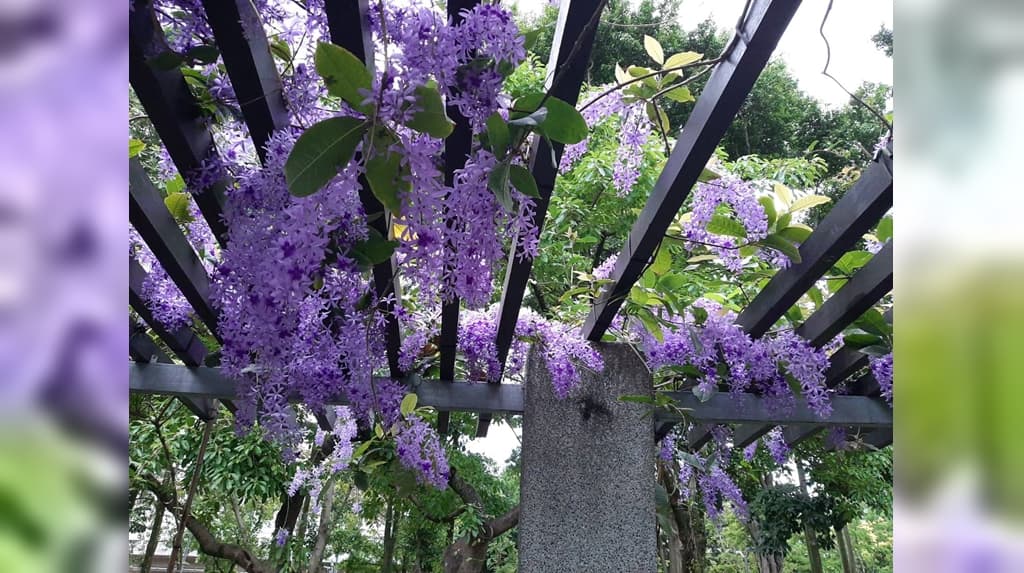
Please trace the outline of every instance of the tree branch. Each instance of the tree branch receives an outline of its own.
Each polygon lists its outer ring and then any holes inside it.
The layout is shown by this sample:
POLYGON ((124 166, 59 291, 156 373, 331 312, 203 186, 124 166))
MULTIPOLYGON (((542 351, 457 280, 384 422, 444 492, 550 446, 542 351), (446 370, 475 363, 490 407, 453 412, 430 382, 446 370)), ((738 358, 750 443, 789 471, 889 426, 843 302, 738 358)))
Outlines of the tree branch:
POLYGON ((198 543, 201 552, 211 556, 229 560, 241 568, 252 573, 274 573, 275 569, 269 564, 259 559, 246 549, 234 544, 224 543, 218 540, 205 525, 189 515, 183 517, 177 513, 174 503, 174 499, 169 490, 152 475, 146 475, 141 477, 144 486, 153 493, 157 500, 165 509, 181 519, 198 543))
POLYGON ((183 519, 179 519, 177 531, 174 539, 167 569, 168 573, 174 573, 177 563, 178 556, 181 554, 181 548, 182 538, 184 533, 185 523, 189 516, 192 504, 201 474, 202 468, 207 447, 209 440, 216 418, 211 418, 205 422, 204 430, 200 445, 196 463, 191 482, 188 491, 184 507, 182 511, 183 519))
POLYGON ((486 532, 488 539, 496 538, 510 529, 517 526, 520 518, 520 506, 517 505, 505 514, 489 521, 485 524, 486 532))

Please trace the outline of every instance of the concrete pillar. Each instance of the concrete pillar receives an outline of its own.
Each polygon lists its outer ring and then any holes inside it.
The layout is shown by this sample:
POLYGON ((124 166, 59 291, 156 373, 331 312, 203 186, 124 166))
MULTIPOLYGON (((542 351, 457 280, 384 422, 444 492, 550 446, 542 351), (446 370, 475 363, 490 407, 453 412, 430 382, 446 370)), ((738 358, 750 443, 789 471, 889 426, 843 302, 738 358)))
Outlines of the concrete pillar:
POLYGON ((619 401, 620 395, 652 395, 652 378, 634 350, 624 344, 599 344, 606 366, 601 374, 583 370, 582 384, 563 401, 555 397, 546 364, 539 349, 531 349, 526 370, 521 483, 521 519, 518 527, 520 573, 614 572, 651 573, 656 571, 655 461, 653 416, 643 417, 649 406, 619 401))

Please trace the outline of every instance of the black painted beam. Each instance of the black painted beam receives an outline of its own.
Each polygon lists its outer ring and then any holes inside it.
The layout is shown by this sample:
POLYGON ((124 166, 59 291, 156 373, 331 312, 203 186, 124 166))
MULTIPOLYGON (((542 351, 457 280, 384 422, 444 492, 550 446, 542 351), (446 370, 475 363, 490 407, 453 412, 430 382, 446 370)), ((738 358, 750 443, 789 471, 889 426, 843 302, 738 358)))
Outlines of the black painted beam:
MULTIPOLYGON (((129 75, 130 83, 176 167, 186 181, 201 169, 203 161, 217 156, 213 138, 196 98, 192 95, 180 70, 176 68, 168 70, 151 62, 152 58, 170 50, 149 0, 135 0, 129 15, 129 75)), ((225 190, 231 183, 225 179, 211 184, 203 189, 192 189, 196 203, 221 245, 227 242, 227 228, 222 218, 225 190)))
POLYGON ((188 301, 201 321, 217 336, 217 315, 209 300, 209 277, 200 260, 165 205, 163 198, 151 181, 144 168, 136 157, 129 160, 129 206, 130 222, 142 237, 161 265, 188 301))
POLYGON ((806 440, 811 438, 816 434, 825 428, 822 426, 788 426, 783 429, 783 435, 785 442, 789 447, 793 447, 806 440))
MULTIPOLYGON (((130 357, 137 363, 144 363, 157 362, 167 364, 173 363, 171 359, 150 337, 145 331, 145 327, 133 322, 129 345, 130 357)), ((217 413, 217 404, 215 400, 209 398, 188 396, 178 396, 179 400, 200 419, 207 420, 215 418, 217 413)))
MULTIPOLYGON (((833 414, 823 421, 803 404, 798 404, 791 412, 783 413, 770 406, 765 398, 751 394, 743 394, 736 398, 725 393, 717 394, 704 403, 688 392, 680 392, 672 395, 683 407, 692 410, 688 415, 702 424, 718 424, 756 422, 770 424, 823 424, 831 426, 859 426, 865 428, 887 428, 892 426, 892 411, 882 400, 860 396, 836 396, 833 402, 833 414)), ((420 405, 453 411, 518 415, 523 413, 523 386, 508 384, 502 385, 410 379, 411 390, 417 394, 420 405)), ((233 381, 222 375, 219 368, 191 367, 173 364, 150 363, 146 364, 129 363, 130 391, 151 394, 180 395, 221 399, 236 398, 236 388, 233 381)), ((657 411, 655 420, 679 420, 679 414, 657 411)), ((327 399, 327 404, 345 404, 341 393, 327 399)), ((295 395, 292 400, 299 400, 301 396, 295 395)))
POLYGON ((834 294, 797 329, 796 333, 807 340, 815 347, 823 346, 862 315, 893 289, 893 246, 890 240, 866 265, 857 271, 854 275, 839 291, 834 294))
MULTIPOLYGON (((445 184, 450 187, 454 185, 456 171, 463 168, 471 150, 472 132, 468 119, 463 116, 454 104, 446 104, 446 112, 455 125, 453 131, 445 141, 444 157, 445 167, 445 184)), ((454 381, 460 302, 456 295, 442 303, 440 342, 439 346, 440 358, 440 379, 444 381, 454 381)), ((449 0, 447 4, 447 14, 450 21, 457 24, 463 20, 462 11, 473 8, 480 0, 449 0)), ((450 414, 443 410, 438 413, 438 431, 443 434, 447 433, 450 422, 450 414)))
POLYGON ((283 88, 262 22, 251 0, 203 0, 204 9, 240 107, 242 114, 261 162, 266 161, 266 144, 274 132, 289 125, 289 116, 284 97, 283 88))
POLYGON ((134 258, 129 258, 129 304, 136 312, 179 359, 188 366, 199 366, 203 364, 208 352, 206 347, 195 333, 186 326, 173 331, 169 330, 153 317, 152 313, 146 304, 142 296, 142 285, 146 278, 146 272, 134 258))
POLYGON ((893 194, 892 161, 890 157, 881 155, 869 164, 857 182, 832 209, 800 248, 801 261, 777 273, 736 320, 753 337, 761 337, 818 280, 866 233, 871 229, 892 206, 893 194))
POLYGON ((592 341, 599 341, 609 326, 631 288, 641 276, 688 195, 770 57, 799 4, 799 0, 753 0, 738 37, 733 40, 731 50, 713 72, 678 138, 674 148, 645 205, 619 255, 611 278, 614 282, 605 287, 592 308, 583 328, 583 336, 592 341))
MULTIPOLYGON (((545 88, 549 94, 573 105, 577 103, 590 60, 600 12, 604 4, 603 0, 563 0, 559 6, 559 13, 548 64, 545 88)), ((515 256, 521 246, 514 240, 511 246, 498 314, 496 345, 502 371, 512 342, 519 314, 532 267, 532 258, 515 256)), ((529 166, 537 183, 540 195, 535 201, 533 224, 540 232, 543 228, 564 145, 559 143, 550 144, 547 140, 535 136, 531 142, 529 166)), ((477 436, 486 436, 490 418, 485 415, 480 418, 477 429, 477 436)), ((500 378, 489 382, 500 383, 500 378)))
MULTIPOLYGON (((346 48, 372 69, 374 51, 367 18, 369 8, 367 0, 328 0, 325 5, 331 42, 346 48)), ((403 374, 399 365, 399 355, 401 344, 400 326, 394 313, 395 303, 401 296, 400 284, 396 277, 397 261, 393 257, 373 267, 374 292, 382 301, 378 308, 385 318, 384 328, 389 372, 392 378, 401 378, 403 374)), ((389 237, 391 220, 384 207, 373 194, 364 176, 360 176, 360 200, 367 215, 378 215, 367 224, 382 236, 389 237)))

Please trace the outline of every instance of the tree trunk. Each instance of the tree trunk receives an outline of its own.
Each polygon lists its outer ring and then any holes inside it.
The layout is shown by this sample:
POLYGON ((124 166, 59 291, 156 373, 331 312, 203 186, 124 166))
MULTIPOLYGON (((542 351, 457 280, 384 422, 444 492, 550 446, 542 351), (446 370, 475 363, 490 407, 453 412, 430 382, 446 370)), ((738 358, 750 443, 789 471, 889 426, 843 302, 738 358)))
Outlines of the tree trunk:
POLYGON ((757 554, 758 564, 760 573, 781 573, 783 570, 783 558, 781 555, 773 554, 757 554))
POLYGON ((140 566, 140 573, 150 573, 152 565, 152 561, 159 542, 165 510, 164 506, 158 500, 154 505, 154 516, 149 538, 146 547, 144 556, 140 566))
POLYGON ((201 475, 206 450, 216 419, 212 418, 205 422, 204 429, 191 482, 188 490, 186 499, 177 531, 173 541, 167 572, 172 573, 176 570, 180 570, 177 563, 182 552, 182 540, 185 528, 185 524, 190 514, 192 504, 201 475))
POLYGON ((394 508, 393 503, 389 501, 386 508, 383 547, 383 552, 381 573, 391 573, 393 568, 394 537, 395 521, 394 508))
POLYGON ((856 573, 855 562, 854 564, 852 549, 849 542, 848 533, 845 527, 836 530, 837 546, 840 555, 844 573, 856 573))
POLYGON ((446 548, 443 559, 444 573, 482 573, 485 569, 487 550, 490 542, 519 523, 519 507, 517 506, 504 515, 487 522, 481 535, 474 538, 463 536, 446 548))
MULTIPOLYGON (((806 521, 803 525, 805 540, 808 552, 810 568, 810 573, 823 573, 823 568, 816 534, 806 521)), ((804 495, 808 495, 807 486, 802 462, 798 458, 795 462, 797 469, 798 479, 801 490, 804 495)))
POLYGON ((308 569, 308 573, 319 573, 332 521, 332 510, 334 501, 335 487, 334 479, 330 479, 323 490, 321 515, 315 543, 310 555, 308 569))

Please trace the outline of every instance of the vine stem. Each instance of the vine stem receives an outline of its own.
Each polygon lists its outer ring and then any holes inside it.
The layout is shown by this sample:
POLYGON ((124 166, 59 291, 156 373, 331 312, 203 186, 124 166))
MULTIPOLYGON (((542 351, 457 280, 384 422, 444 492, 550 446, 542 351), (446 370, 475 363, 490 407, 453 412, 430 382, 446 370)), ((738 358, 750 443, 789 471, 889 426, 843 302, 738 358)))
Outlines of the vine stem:
MULTIPOLYGON (((700 61, 664 69, 639 76, 625 82, 620 82, 603 91, 579 108, 580 113, 598 101, 616 91, 634 83, 656 76, 699 66, 713 66, 725 58, 724 54, 716 58, 709 60, 704 60, 700 61)), ((673 84, 672 88, 677 87, 699 76, 695 75, 681 83, 673 84)))

